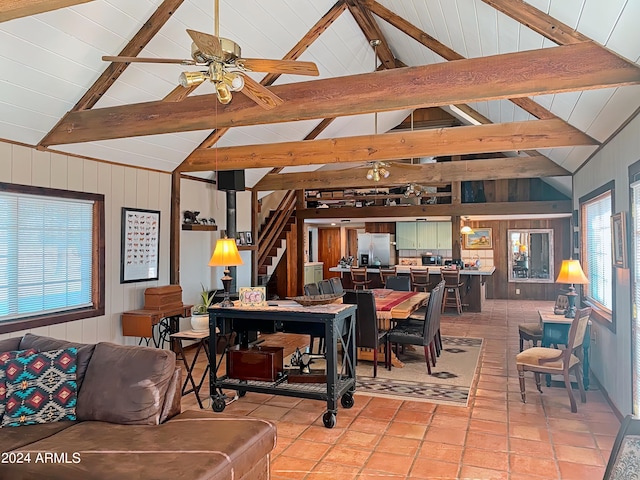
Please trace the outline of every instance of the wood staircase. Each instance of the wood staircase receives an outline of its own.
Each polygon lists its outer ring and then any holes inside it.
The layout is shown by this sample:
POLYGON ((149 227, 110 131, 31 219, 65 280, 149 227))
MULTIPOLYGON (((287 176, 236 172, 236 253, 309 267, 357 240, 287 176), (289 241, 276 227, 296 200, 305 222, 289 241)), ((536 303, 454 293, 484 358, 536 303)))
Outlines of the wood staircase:
POLYGON ((295 191, 288 191, 283 198, 276 210, 272 210, 266 218, 263 225, 258 233, 258 284, 265 285, 268 281, 268 267, 272 265, 273 260, 277 255, 283 241, 296 223, 295 211, 296 201, 296 195, 295 191))

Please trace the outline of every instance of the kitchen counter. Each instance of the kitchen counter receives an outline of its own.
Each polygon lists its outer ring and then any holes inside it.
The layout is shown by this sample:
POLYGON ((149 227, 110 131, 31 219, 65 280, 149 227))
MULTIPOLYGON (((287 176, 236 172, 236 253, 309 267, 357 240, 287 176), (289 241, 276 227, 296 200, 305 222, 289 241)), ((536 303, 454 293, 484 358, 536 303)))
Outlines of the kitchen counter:
MULTIPOLYGON (((460 270, 461 275, 484 276, 491 276, 495 271, 495 267, 481 267, 478 269, 471 269, 469 268, 460 270)), ((409 274, 411 268, 425 268, 426 266, 418 266, 396 265, 396 272, 399 274, 409 274)), ((328 271, 341 273, 350 272, 350 267, 341 267, 337 266, 335 267, 330 267, 328 271)), ((428 266, 429 270, 431 274, 439 274, 441 268, 446 268, 442 266, 428 266)), ((379 273, 379 268, 372 266, 366 268, 369 273, 379 273)))
MULTIPOLYGON (((495 267, 485 267, 474 269, 469 268, 460 270, 461 280, 464 284, 461 288, 461 294, 464 312, 481 312, 485 297, 485 283, 495 271, 495 267)), ((349 267, 341 267, 338 266, 329 268, 329 272, 339 272, 345 288, 352 288, 351 276, 349 267)), ((370 283, 369 288, 377 288, 383 286, 379 277, 379 268, 373 267, 367 267, 367 271, 372 282, 370 283)), ((440 280, 440 270, 446 267, 440 266, 424 266, 429 268, 430 278, 431 283, 435 285, 440 280)), ((396 272, 400 275, 409 275, 410 268, 420 268, 420 266, 396 265, 396 272)))

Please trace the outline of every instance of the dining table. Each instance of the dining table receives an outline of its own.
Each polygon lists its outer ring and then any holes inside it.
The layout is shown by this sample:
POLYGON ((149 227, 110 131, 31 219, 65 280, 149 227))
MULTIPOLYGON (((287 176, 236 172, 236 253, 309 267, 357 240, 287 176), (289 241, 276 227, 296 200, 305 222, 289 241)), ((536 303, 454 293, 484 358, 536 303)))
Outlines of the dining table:
MULTIPOLYGON (((376 303, 376 311, 379 330, 390 330, 397 321, 408 319, 412 313, 427 303, 430 292, 398 291, 387 289, 372 289, 376 303)), ((357 356, 359 360, 373 361, 373 349, 359 348, 357 356)), ((392 351, 391 356, 391 364, 395 367, 402 368, 404 365, 392 351)), ((384 362, 384 351, 378 353, 378 360, 384 362)))

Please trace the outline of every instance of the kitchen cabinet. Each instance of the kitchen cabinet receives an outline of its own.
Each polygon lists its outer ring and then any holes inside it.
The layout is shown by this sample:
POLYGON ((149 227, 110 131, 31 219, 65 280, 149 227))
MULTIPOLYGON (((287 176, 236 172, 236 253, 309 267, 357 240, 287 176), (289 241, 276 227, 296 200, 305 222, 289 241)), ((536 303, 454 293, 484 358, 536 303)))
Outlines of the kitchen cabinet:
POLYGON ((400 250, 404 249, 425 250, 452 249, 451 230, 451 222, 396 222, 396 249, 400 250))
POLYGON ((396 222, 396 250, 413 249, 417 249, 417 222, 396 222))
POLYGON ((313 283, 317 283, 323 279, 323 262, 313 262, 305 265, 304 270, 304 284, 313 283))

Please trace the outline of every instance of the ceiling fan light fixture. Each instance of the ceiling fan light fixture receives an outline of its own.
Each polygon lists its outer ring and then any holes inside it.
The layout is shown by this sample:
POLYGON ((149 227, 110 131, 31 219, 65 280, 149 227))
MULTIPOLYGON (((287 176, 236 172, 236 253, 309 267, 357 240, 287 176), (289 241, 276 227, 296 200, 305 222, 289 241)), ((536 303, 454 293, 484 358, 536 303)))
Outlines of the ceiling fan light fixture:
POLYGON ((372 180, 374 177, 374 169, 369 169, 367 173, 366 177, 368 180, 372 180))
POLYGON ((221 103, 225 105, 229 103, 232 99, 232 95, 228 85, 223 82, 217 82, 216 85, 216 91, 218 99, 221 103))
POLYGON ((389 177, 390 173, 387 169, 383 168, 381 168, 380 167, 379 172, 383 179, 384 177, 385 179, 389 177))
POLYGON ((186 88, 199 85, 205 81, 207 77, 205 72, 182 72, 179 77, 179 82, 182 87, 186 88))
POLYGON ((225 72, 223 75, 223 81, 229 88, 233 92, 241 91, 245 84, 243 76, 241 74, 235 73, 225 72))

